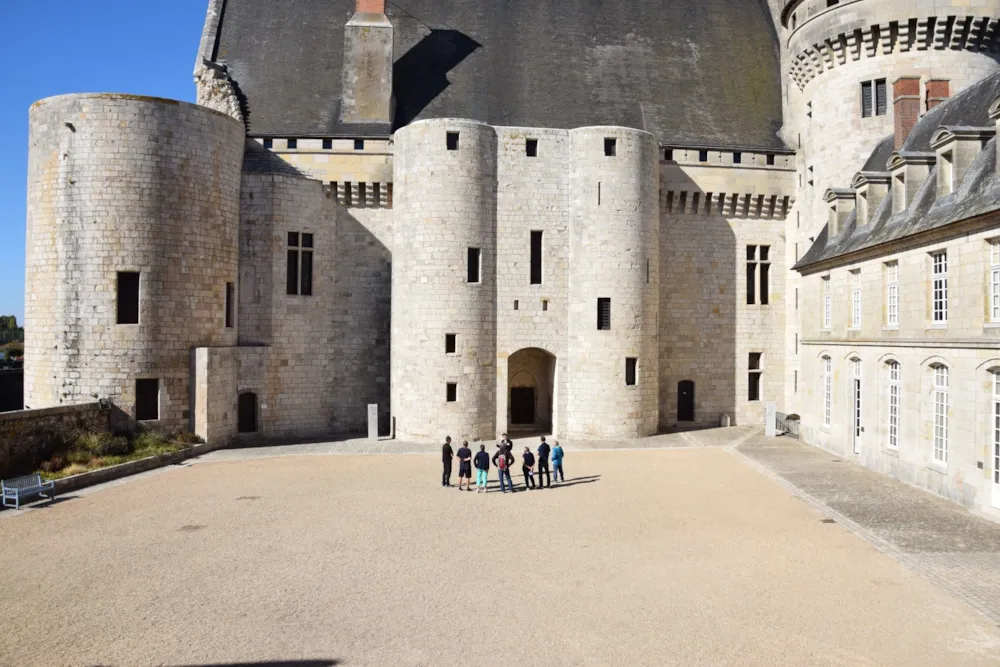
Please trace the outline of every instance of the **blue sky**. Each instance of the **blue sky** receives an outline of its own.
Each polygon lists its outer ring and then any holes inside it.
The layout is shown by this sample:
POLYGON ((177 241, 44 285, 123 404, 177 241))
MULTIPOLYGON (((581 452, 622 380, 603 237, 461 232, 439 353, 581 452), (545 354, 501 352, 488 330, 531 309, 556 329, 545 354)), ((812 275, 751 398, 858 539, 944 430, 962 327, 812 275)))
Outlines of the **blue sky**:
POLYGON ((0 314, 15 314, 23 323, 27 133, 28 108, 33 101, 53 95, 80 92, 123 92, 194 101, 192 74, 208 0, 171 0, 164 2, 145 0, 49 0, 40 3, 23 0, 0 0, 0 24, 6 28, 0 44, 0 119, 4 150, 0 165, 0 314))

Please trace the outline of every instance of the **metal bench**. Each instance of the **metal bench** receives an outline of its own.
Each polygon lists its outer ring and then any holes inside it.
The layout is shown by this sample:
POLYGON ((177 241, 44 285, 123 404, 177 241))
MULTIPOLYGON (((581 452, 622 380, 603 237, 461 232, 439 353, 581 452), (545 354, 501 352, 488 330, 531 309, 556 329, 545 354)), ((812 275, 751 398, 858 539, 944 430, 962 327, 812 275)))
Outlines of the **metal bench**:
POLYGON ((0 481, 0 489, 2 489, 2 506, 19 508, 22 498, 34 495, 40 495, 47 498, 51 501, 55 498, 54 482, 41 480, 40 474, 36 474, 0 481))

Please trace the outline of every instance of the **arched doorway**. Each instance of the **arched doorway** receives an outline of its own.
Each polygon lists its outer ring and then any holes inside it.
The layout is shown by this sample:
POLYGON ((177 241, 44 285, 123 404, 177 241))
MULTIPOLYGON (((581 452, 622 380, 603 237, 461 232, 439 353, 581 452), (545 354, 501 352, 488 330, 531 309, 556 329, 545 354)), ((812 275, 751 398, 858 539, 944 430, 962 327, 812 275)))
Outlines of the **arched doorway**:
POLYGON ((238 402, 238 433, 253 433, 257 432, 257 397, 255 393, 250 392, 246 392, 239 395, 238 402))
POLYGON ((678 397, 677 420, 680 422, 695 422, 695 381, 685 380, 678 383, 678 389, 677 393, 678 397))
POLYGON ((507 417, 508 431, 540 431, 551 432, 553 427, 553 415, 555 403, 555 380, 556 360, 555 356, 540 348, 526 348, 516 352, 508 358, 508 412, 507 417))

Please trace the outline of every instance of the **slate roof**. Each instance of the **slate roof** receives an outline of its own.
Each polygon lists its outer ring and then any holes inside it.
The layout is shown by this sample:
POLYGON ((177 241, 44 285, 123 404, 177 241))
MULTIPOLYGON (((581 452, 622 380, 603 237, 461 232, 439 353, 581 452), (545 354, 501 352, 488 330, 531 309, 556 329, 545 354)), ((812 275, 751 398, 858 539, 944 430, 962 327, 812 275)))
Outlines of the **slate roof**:
MULTIPOLYGON (((780 76, 777 39, 765 0, 390 0, 387 11, 395 31, 395 128, 423 118, 460 117, 499 125, 568 128, 606 123, 648 129, 664 143, 692 146, 786 149, 776 134, 782 123, 780 76)), ((226 63, 246 102, 251 136, 358 136, 359 130, 339 124, 344 25, 353 13, 354 0, 226 0, 215 42, 215 60, 226 63)), ((361 133, 376 133, 379 127, 369 127, 361 133)))
MULTIPOLYGON (((849 216, 836 236, 830 239, 828 225, 824 227, 809 250, 793 268, 806 274, 816 264, 913 235, 1000 210, 1000 180, 996 173, 996 141, 995 137, 982 149, 956 191, 948 195, 937 197, 937 166, 933 167, 906 210, 893 215, 891 191, 871 215, 867 225, 857 227, 856 211, 849 216)), ((917 123, 899 153, 932 153, 931 140, 937 129, 943 126, 963 126, 986 127, 995 125, 989 118, 990 104, 1000 96, 1000 72, 984 79, 925 114, 917 123)), ((864 172, 888 172, 887 163, 892 154, 893 137, 887 137, 876 148, 863 168, 864 172)))

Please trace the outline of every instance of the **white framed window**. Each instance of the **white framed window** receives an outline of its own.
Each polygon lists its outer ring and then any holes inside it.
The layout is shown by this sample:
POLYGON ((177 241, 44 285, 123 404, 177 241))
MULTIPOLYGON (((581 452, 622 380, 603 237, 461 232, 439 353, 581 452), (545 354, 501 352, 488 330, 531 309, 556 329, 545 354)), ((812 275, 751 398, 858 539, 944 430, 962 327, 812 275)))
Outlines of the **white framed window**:
POLYGON ((933 367, 934 375, 934 390, 933 394, 934 406, 933 451, 934 460, 941 463, 947 463, 948 437, 948 418, 949 398, 948 394, 949 376, 949 369, 941 365, 933 367))
POLYGON ((932 253, 932 318, 934 324, 946 324, 948 319, 948 259, 946 251, 932 253))
POLYGON ((831 283, 830 275, 822 278, 823 282, 823 329, 829 329, 832 327, 832 306, 831 283))
POLYGON ((900 364, 894 361, 888 361, 888 371, 888 445, 890 448, 897 449, 899 445, 899 438, 901 398, 900 364))
POLYGON ((832 360, 829 356, 822 357, 823 367, 824 399, 824 425, 828 427, 831 425, 832 411, 832 388, 833 384, 832 371, 832 360))
POLYGON ((852 282, 851 307, 851 328, 856 329, 861 328, 862 310, 862 304, 861 300, 862 294, 862 288, 861 273, 860 269, 851 270, 852 282))
POLYGON ((1000 240, 992 240, 991 245, 990 291, 990 318, 992 322, 1000 322, 1000 240))
POLYGON ((993 379, 993 473, 993 483, 1000 486, 1000 372, 993 372, 993 379))
POLYGON ((899 327, 899 267, 898 262, 891 262, 886 264, 886 283, 887 325, 891 327, 899 327))

